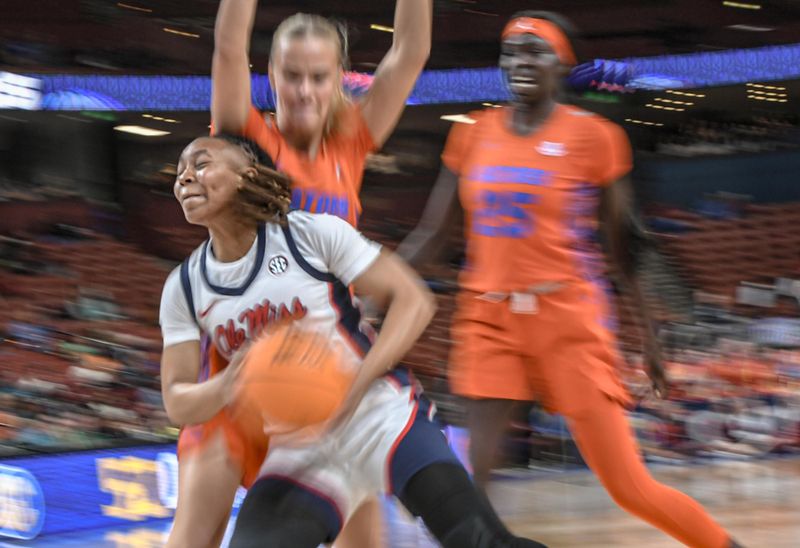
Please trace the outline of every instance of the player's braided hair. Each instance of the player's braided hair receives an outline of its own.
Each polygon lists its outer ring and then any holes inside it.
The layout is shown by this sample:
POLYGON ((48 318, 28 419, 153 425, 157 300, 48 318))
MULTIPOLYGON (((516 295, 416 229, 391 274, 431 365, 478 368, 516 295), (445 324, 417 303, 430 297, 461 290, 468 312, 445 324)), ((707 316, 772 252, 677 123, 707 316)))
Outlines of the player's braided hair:
POLYGON ((245 218, 258 222, 272 222, 284 225, 286 220, 291 201, 291 179, 285 174, 278 171, 269 155, 252 140, 240 136, 224 134, 216 134, 213 138, 222 140, 238 147, 246 156, 256 170, 256 175, 246 173, 242 175, 242 184, 238 187, 240 200, 239 204, 240 212, 245 218))

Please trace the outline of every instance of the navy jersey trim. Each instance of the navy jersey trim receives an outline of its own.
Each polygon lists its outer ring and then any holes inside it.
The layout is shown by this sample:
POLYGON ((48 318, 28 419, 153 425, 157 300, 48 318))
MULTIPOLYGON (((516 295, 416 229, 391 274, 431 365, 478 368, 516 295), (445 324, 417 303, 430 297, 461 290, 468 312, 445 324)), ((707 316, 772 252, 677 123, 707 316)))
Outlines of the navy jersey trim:
POLYGON ((257 231, 257 253, 254 265, 247 279, 241 286, 230 288, 215 285, 210 282, 207 271, 207 257, 209 242, 208 240, 204 243, 200 259, 201 272, 204 282, 216 293, 227 296, 239 296, 243 295, 253 282, 260 271, 263 263, 266 249, 266 229, 264 224, 259 224, 257 231))
POLYGON ((292 255, 295 260, 304 271, 312 277, 320 281, 327 282, 334 282, 339 280, 331 273, 322 272, 310 265, 307 260, 303 257, 298 248, 287 222, 287 225, 281 227, 288 246, 292 255))
POLYGON ((345 333, 344 333, 357 348, 363 356, 371 349, 372 343, 368 336, 360 330, 361 320, 361 312, 353 303, 349 288, 340 281, 334 277, 334 281, 330 282, 330 292, 331 302, 338 314, 338 323, 345 333))
POLYGON ((185 298, 195 324, 199 324, 196 313, 192 292, 189 271, 189 264, 190 258, 186 258, 181 265, 180 270, 180 281, 185 298))
POLYGON ((399 387, 413 387, 416 393, 421 391, 417 388, 418 382, 409 369, 403 365, 398 365, 384 375, 392 380, 399 387))
POLYGON ((441 430, 438 421, 430 417, 424 406, 425 398, 420 396, 410 419, 405 428, 395 441, 387 459, 386 468, 389 492, 398 496, 402 494, 409 481, 420 471, 433 464, 444 463, 462 467, 462 465, 450 447, 448 442, 441 430))
POLYGON ((312 266, 299 251, 288 224, 282 228, 288 247, 295 261, 308 275, 317 280, 330 284, 329 291, 331 303, 338 313, 338 323, 352 343, 356 346, 362 355, 369 351, 372 343, 367 335, 360 331, 361 313, 353 304, 349 288, 333 274, 320 271, 312 266))

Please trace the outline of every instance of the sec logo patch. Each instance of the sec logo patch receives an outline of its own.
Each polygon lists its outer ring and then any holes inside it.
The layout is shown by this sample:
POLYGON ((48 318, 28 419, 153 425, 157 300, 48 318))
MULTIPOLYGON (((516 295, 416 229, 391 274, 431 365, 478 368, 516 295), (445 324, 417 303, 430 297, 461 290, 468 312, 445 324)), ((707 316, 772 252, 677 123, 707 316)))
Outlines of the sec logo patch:
POLYGON ((277 276, 283 274, 288 268, 289 264, 287 260, 284 256, 279 255, 271 258, 268 265, 269 272, 273 275, 277 276))

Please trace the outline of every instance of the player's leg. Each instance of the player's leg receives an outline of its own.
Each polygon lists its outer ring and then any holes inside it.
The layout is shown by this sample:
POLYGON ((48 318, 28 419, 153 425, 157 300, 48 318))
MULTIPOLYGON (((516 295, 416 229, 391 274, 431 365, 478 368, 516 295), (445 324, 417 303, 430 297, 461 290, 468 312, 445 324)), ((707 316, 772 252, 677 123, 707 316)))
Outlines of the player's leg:
POLYGON ((317 548, 320 544, 334 540, 341 526, 341 518, 338 510, 329 499, 325 498, 315 491, 285 478, 266 477, 257 481, 248 492, 237 517, 234 533, 230 543, 230 548, 317 548))
POLYGON ((213 534, 211 546, 216 548, 221 546, 227 530, 229 525, 230 515, 230 511, 229 514, 224 521, 221 521, 216 532, 213 534))
POLYGON ((645 466, 622 406, 628 397, 617 376, 614 364, 618 361, 615 337, 609 329, 609 309, 604 295, 598 286, 574 286, 560 294, 541 299, 539 319, 544 351, 537 357, 536 380, 545 402, 553 409, 566 417, 574 439, 584 459, 616 502, 626 510, 659 528, 684 543, 694 547, 722 548, 728 546, 729 536, 697 502, 687 496, 656 481, 649 473, 645 466))
POLYGON ((197 447, 186 454, 182 454, 179 463, 178 501, 172 529, 167 544, 167 548, 184 548, 188 546, 216 548, 220 545, 225 532, 235 494, 241 481, 242 473, 240 466, 229 457, 224 432, 219 428, 202 447, 197 447))
POLYGON ((380 548, 384 546, 382 508, 380 500, 376 498, 371 498, 360 505, 350 517, 334 543, 333 548, 380 548))
POLYGON ((514 323, 519 321, 510 313, 507 301, 491 302, 481 299, 479 294, 464 291, 458 298, 458 309, 455 316, 452 331, 454 342, 451 354, 448 375, 454 392, 467 398, 468 425, 471 439, 480 443, 470 443, 469 451, 475 485, 484 490, 495 462, 499 445, 507 430, 511 414, 516 402, 533 400, 533 393, 529 385, 525 364, 516 346, 514 323))
POLYGON ((471 399, 467 401, 468 425, 470 436, 469 455, 473 473, 473 481, 480 490, 484 491, 497 460, 498 449, 504 436, 507 432, 511 414, 516 402, 508 399, 471 399))
POLYGON ((657 482, 649 473, 640 454, 636 441, 620 404, 606 396, 601 390, 597 389, 592 393, 583 393, 582 398, 591 399, 591 409, 569 420, 570 429, 582 455, 616 503, 629 512, 650 523, 683 543, 693 547, 722 548, 732 546, 730 536, 711 517, 700 504, 683 493, 657 482))
POLYGON ((411 513, 422 518, 427 527, 444 548, 540 548, 544 545, 535 541, 514 536, 502 523, 487 500, 472 483, 465 470, 458 464, 452 463, 435 463, 426 467, 413 476, 403 490, 399 497, 401 501, 411 513))
POLYGON ((445 548, 488 548, 541 547, 541 543, 516 537, 508 531, 497 516, 486 498, 471 481, 466 471, 453 453, 439 427, 432 419, 428 402, 424 397, 420 397, 412 415, 412 421, 398 440, 391 444, 394 449, 389 456, 388 469, 392 491, 412 514, 422 518, 429 530, 445 548))

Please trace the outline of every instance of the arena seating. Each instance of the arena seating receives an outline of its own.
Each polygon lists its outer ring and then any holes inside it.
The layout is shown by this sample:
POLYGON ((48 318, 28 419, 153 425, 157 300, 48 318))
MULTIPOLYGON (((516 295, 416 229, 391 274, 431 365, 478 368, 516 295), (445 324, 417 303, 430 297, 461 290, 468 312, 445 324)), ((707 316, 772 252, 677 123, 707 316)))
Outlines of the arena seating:
MULTIPOLYGON (((48 345, 7 337, 0 347, 4 386, 34 384, 54 398, 85 408, 89 414, 96 408, 111 409, 127 400, 137 420, 159 425, 158 403, 142 401, 140 391, 146 386, 157 399, 157 371, 160 352, 158 305, 163 282, 174 262, 161 260, 132 243, 123 242, 102 234, 88 233, 77 239, 28 235, 43 270, 38 274, 0 269, 3 305, 0 309, 0 325, 7 334, 13 322, 37 325, 52 338, 48 345), (69 315, 69 304, 78 302, 87 290, 107 297, 122 318, 80 319, 69 315), (132 349, 137 356, 135 365, 126 362, 120 368, 109 349, 132 349), (93 359, 63 348, 69 344, 93 348, 97 353, 93 359), (131 382, 120 382, 129 366, 140 372, 131 382), (115 387, 112 391, 95 382, 110 374, 115 387), (148 371, 150 385, 142 380, 141 372, 148 371)), ((800 220, 800 207, 795 204, 750 207, 742 219, 711 220, 685 212, 669 213, 690 229, 680 234, 661 233, 659 249, 692 286, 709 292, 732 294, 741 280, 764 281, 797 273, 800 239, 791 228, 800 220)), ((456 399, 448 394, 445 371, 450 347, 450 324, 455 308, 455 292, 459 258, 457 254, 450 265, 422 272, 436 292, 438 312, 427 330, 404 361, 414 370, 449 421, 460 422, 462 410, 456 399)), ((677 280, 653 257, 645 261, 644 276, 649 301, 657 320, 685 319, 674 306, 677 280)), ((629 356, 639 354, 641 347, 641 324, 628 295, 615 296, 621 346, 629 356)), ((413 226, 412 218, 373 216, 362 221, 362 231, 392 249, 413 226)), ((694 450, 682 412, 675 412, 670 420, 658 419, 658 446, 662 449, 668 439, 673 449, 690 453, 694 450)), ((668 405, 710 405, 719 396, 709 391, 719 380, 697 383, 676 379, 676 392, 668 405)), ((181 248, 169 254, 188 253, 198 242, 198 231, 190 226, 182 231, 162 227, 165 245, 181 248)), ((798 446, 798 417, 782 417, 779 448, 798 446)), ((648 402, 640 407, 645 430, 654 427, 654 418, 664 411, 663 405, 648 402)), ((641 376, 641 369, 622 366, 625 379, 641 376)), ((109 423, 125 432, 133 427, 128 421, 115 419, 109 423)), ((759 399, 762 389, 750 389, 736 394, 759 399)), ((775 386, 774 374, 757 381, 769 387, 775 386)), ((453 250, 460 247, 460 241, 453 241, 453 250)))
MULTIPOLYGON (((684 212, 672 215, 692 228, 682 233, 664 233, 659 236, 662 250, 673 257, 675 266, 682 271, 688 284, 696 289, 730 298, 732 303, 738 285, 742 282, 753 282, 773 284, 777 278, 797 276, 800 271, 800 231, 796 230, 800 219, 800 204, 794 203, 768 205, 749 205, 741 218, 715 220, 684 212)), ((788 300, 779 302, 779 310, 771 312, 777 315, 797 315, 797 305, 788 300)), ((746 312, 745 308, 739 306, 738 312, 746 312)))

